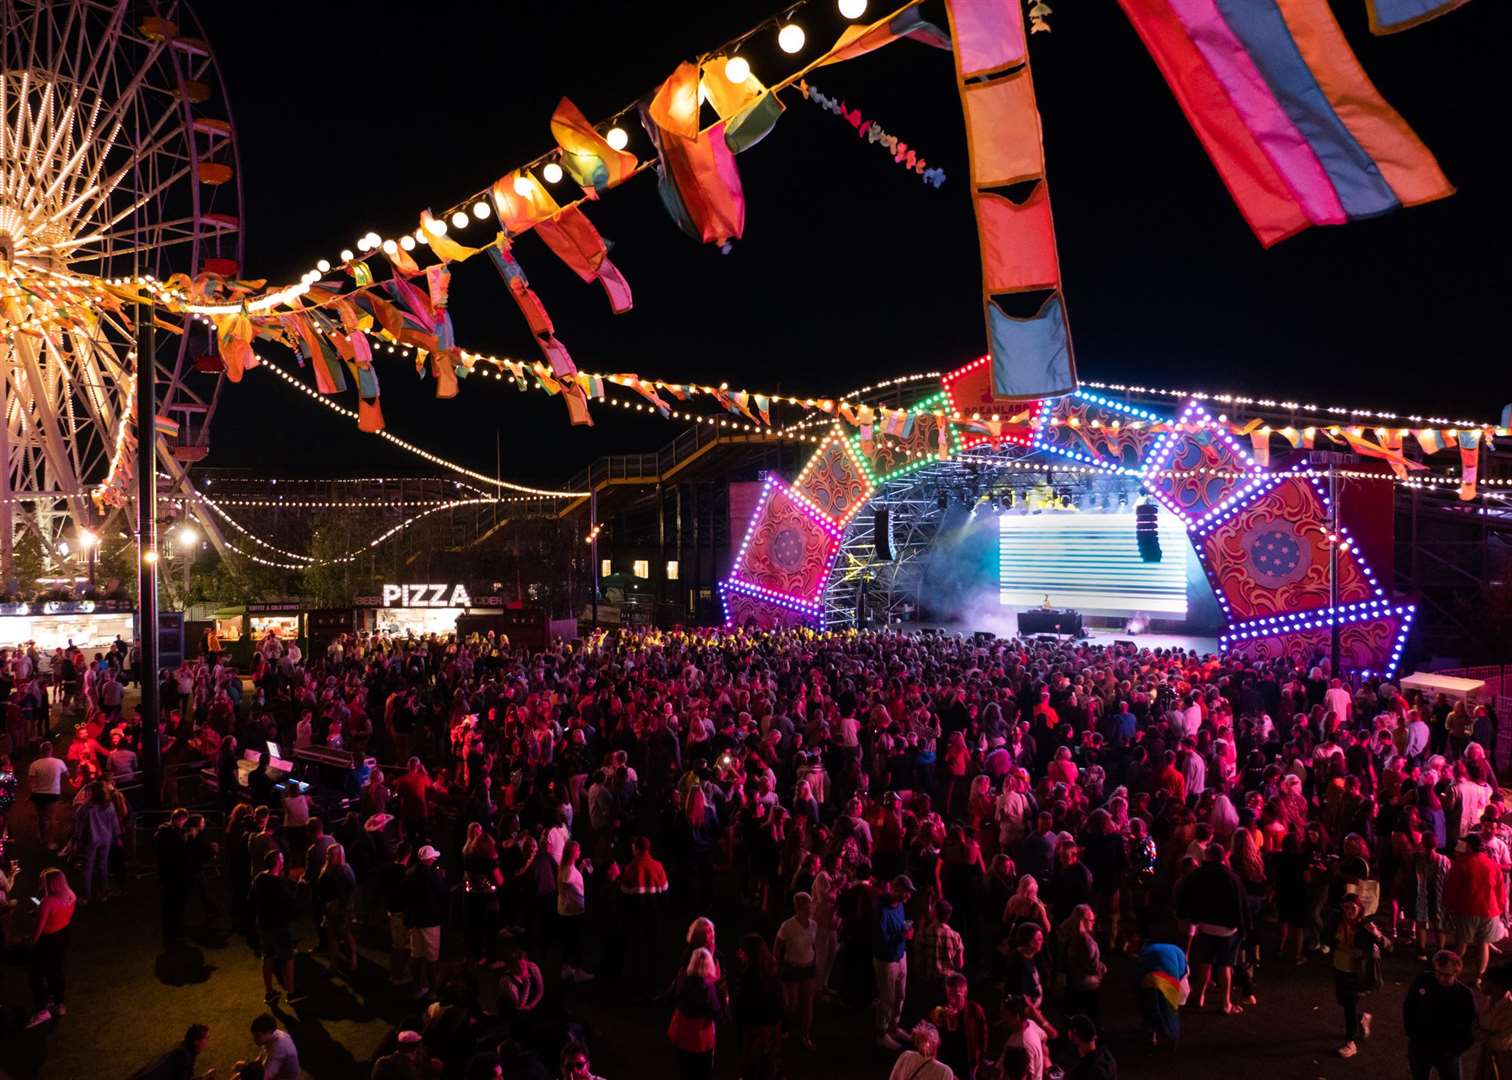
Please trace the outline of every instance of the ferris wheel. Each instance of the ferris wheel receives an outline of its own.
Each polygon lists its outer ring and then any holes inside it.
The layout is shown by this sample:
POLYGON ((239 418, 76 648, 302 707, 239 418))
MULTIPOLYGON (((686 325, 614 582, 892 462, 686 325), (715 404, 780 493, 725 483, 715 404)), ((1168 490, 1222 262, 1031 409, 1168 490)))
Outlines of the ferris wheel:
MULTIPOLYGON (((173 273, 239 275, 242 261, 242 198, 235 128, 216 58, 192 9, 177 0, 0 0, 0 283, 7 305, 0 309, 0 463, 0 537, 8 579, 13 539, 31 529, 49 554, 71 539, 69 529, 99 528, 105 521, 90 494, 116 470, 131 412, 136 366, 135 311, 99 306, 82 317, 59 320, 46 332, 20 332, 17 313, 45 309, 53 284, 68 277, 167 279, 173 273)), ((188 318, 181 325, 156 322, 158 413, 179 425, 176 437, 159 433, 153 416, 138 417, 138 436, 156 440, 158 471, 170 477, 167 494, 190 491, 186 470, 208 452, 208 432, 223 380, 211 329, 188 318)), ((202 523, 219 544, 213 521, 202 523)))

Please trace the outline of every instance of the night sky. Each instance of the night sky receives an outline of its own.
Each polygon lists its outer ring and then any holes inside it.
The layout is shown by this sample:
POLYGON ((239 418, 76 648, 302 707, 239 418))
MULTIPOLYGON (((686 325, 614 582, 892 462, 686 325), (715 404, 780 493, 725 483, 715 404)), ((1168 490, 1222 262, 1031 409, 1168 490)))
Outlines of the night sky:
MULTIPOLYGON (((1315 402, 1493 419, 1512 394, 1506 372, 1509 220, 1504 169, 1505 43, 1512 39, 1512 4, 1483 0, 1407 33, 1371 38, 1363 0, 1335 0, 1335 10, 1369 75, 1435 153, 1459 194, 1372 221, 1307 232, 1264 252, 1252 236, 1132 28, 1110 1, 1065 0, 1031 47, 1069 313, 1081 378, 1288 396, 1315 402)), ((813 78, 948 172, 944 188, 931 189, 836 117, 789 93, 787 114, 765 142, 738 157, 747 201, 746 235, 728 256, 683 236, 660 206, 652 176, 640 176, 587 208, 635 292, 635 310, 615 318, 598 285, 584 285, 533 236, 515 250, 580 367, 828 395, 901 373, 954 367, 984 351, 979 270, 960 108, 949 54, 903 41, 857 61, 822 70, 813 78)), ((413 229, 421 206, 442 209, 552 146, 548 117, 563 94, 597 121, 654 87, 677 66, 772 15, 774 0, 649 5, 578 0, 396 3, 264 0, 256 5, 201 2, 198 9, 219 55, 240 140, 249 275, 284 281, 374 230, 386 236, 413 229)), ((561 402, 493 380, 463 381, 460 397, 439 402, 407 363, 383 354, 382 401, 390 431, 473 467, 492 472, 496 431, 502 431, 504 477, 558 483, 601 453, 652 451, 677 434, 676 425, 600 406, 595 430, 569 428, 561 402)), ((340 476, 425 472, 424 463, 369 436, 263 373, 254 372, 223 395, 207 465, 254 466, 279 475, 340 476)), ((487 259, 454 268, 451 309, 460 345, 535 360, 524 323, 487 259)), ((831 0, 816 0, 801 16, 811 57, 844 26, 831 0)), ((760 77, 792 70, 767 30, 742 51, 760 77)), ((492 236, 491 225, 473 225, 459 238, 474 245, 492 236)), ((631 123, 632 151, 650 153, 645 133, 631 123)), ((944 26, 940 0, 924 10, 944 26)))

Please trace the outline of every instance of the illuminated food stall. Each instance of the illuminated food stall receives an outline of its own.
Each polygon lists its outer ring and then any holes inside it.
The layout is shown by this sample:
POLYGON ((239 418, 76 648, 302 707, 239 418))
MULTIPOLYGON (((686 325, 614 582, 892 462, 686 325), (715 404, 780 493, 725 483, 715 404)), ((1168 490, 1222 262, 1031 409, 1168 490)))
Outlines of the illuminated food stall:
POLYGON ((272 633, 286 645, 297 643, 303 652, 306 645, 306 603, 298 598, 286 598, 280 600, 256 602, 217 609, 212 616, 221 649, 239 665, 249 665, 257 645, 272 633))
POLYGON ((121 600, 45 601, 0 604, 0 647, 15 647, 33 643, 40 652, 51 652, 72 643, 86 652, 104 650, 118 637, 125 641, 132 641, 135 634, 134 604, 128 599, 121 600))
POLYGON ((492 596, 474 599, 468 587, 460 583, 385 583, 378 594, 355 597, 356 627, 359 631, 392 635, 446 634, 456 632, 459 615, 497 612, 502 605, 500 598, 492 596))

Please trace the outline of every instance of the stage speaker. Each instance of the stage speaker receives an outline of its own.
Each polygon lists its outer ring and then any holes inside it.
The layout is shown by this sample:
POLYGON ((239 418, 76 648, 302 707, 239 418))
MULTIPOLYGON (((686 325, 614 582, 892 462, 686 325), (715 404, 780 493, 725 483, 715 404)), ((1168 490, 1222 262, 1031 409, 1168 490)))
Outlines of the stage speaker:
POLYGON ((889 511, 885 508, 875 508, 874 513, 874 546, 877 559, 881 561, 895 561, 895 554, 893 548, 889 511))
POLYGON ((1141 560, 1150 563, 1161 562, 1162 556, 1158 528, 1158 506, 1152 502, 1145 502, 1135 508, 1136 539, 1141 560))

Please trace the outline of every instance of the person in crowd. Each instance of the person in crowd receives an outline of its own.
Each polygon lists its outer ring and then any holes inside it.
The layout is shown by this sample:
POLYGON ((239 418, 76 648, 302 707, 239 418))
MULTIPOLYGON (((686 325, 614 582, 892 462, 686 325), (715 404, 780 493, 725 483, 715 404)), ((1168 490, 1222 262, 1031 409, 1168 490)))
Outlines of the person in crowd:
POLYGON ((64 871, 56 867, 50 867, 41 872, 40 883, 42 895, 27 959, 29 980, 36 1009, 26 1026, 31 1029, 66 1015, 64 965, 71 934, 71 925, 76 907, 76 898, 69 886, 64 871))
POLYGON ((719 987, 719 971, 709 948, 698 947, 693 950, 686 967, 674 980, 673 993, 674 1012, 668 1030, 668 1038, 676 1049, 680 1080, 712 1080, 714 1073, 714 1057, 717 1023, 724 1017, 727 1004, 719 987))
MULTIPOLYGON (((1044 1080, 1046 1068, 1050 1063, 1049 1035, 1036 1018, 1038 1011, 1023 995, 1009 994, 1004 998, 1000 1007, 1001 1025, 1005 1033, 1003 1048, 1004 1060, 1010 1052, 1017 1051, 1023 1055, 1022 1074, 1026 1080, 1044 1080)), ((1002 1059, 999 1070, 1006 1075, 1002 1059)))
POLYGON ((793 914, 780 925, 776 934, 773 949, 778 962, 789 1029, 807 1050, 814 1050, 812 1035, 814 1006, 817 984, 817 923, 812 914, 813 900, 809 893, 799 892, 793 896, 793 914))
POLYGON ((294 941, 292 925, 297 913, 298 899, 295 885, 284 876, 284 858, 281 850, 274 849, 265 853, 262 870, 253 881, 251 904, 261 962, 262 976, 266 1003, 272 1007, 280 996, 275 984, 282 987, 290 1003, 298 1003, 304 999, 296 990, 294 979, 294 941))
MULTIPOLYGON (((297 1048, 288 1032, 279 1028, 276 1018, 271 1013, 263 1013, 254 1018, 251 1024, 251 1037, 259 1052, 256 1064, 261 1066, 261 1080, 300 1080, 301 1070, 297 1048)), ((246 1062, 237 1062, 233 1068, 236 1073, 245 1076, 246 1062)))
POLYGON ((732 1006, 741 1042, 742 1076, 754 1080, 775 1080, 780 1074, 780 1057, 786 986, 780 978, 778 961, 760 934, 748 933, 741 941, 738 958, 741 969, 739 986, 732 1006))
POLYGON ((326 850, 324 863, 313 886, 316 902, 324 925, 328 958, 332 969, 353 973, 357 966, 357 947, 353 928, 355 899, 357 887, 354 869, 348 864, 344 846, 333 842, 326 850))
POLYGON ((1472 991, 1460 981, 1463 966, 1460 957, 1450 950, 1441 950, 1432 957, 1432 972, 1420 974, 1409 986, 1403 1001, 1403 1022, 1408 1042, 1408 1064, 1413 1080, 1431 1080, 1435 1072, 1439 1080, 1450 1080, 1461 1075, 1461 1058, 1475 1042, 1476 1004, 1472 991))
POLYGON ((939 1037, 938 1059, 951 1069, 955 1076, 973 1080, 987 1051, 988 1027, 985 1012, 979 1004, 970 1000, 968 980, 963 974, 953 973, 944 980, 943 990, 944 1002, 930 1011, 928 1019, 936 1027, 939 1037))
POLYGON ((1213 972, 1217 970, 1220 996, 1219 1010, 1226 1015, 1242 1012, 1243 1006, 1231 1001, 1233 969, 1238 959, 1240 945, 1249 927, 1249 909, 1242 880, 1227 866, 1227 851, 1215 842, 1204 850, 1202 865, 1183 880, 1176 890, 1176 912, 1193 930, 1191 954, 1197 985, 1197 1008, 1203 1008, 1213 972))
POLYGON ((913 935, 913 925, 906 917, 904 908, 916 892, 912 878, 900 873, 890 881, 882 895, 876 900, 872 913, 873 966, 876 994, 875 1015, 875 1034, 879 1045, 890 1050, 899 1050, 904 1043, 896 1036, 905 1034, 900 1026, 908 979, 907 946, 913 935))
POLYGON ((1067 1022, 1067 1034, 1075 1055, 1073 1062, 1065 1074, 1066 1080, 1117 1080, 1118 1068, 1115 1059, 1107 1047, 1100 1045, 1098 1027, 1091 1019, 1083 1015, 1072 1015, 1067 1022))
POLYGON ((52 835, 51 821, 54 809, 63 794, 63 785, 68 781, 70 773, 66 762, 54 756, 53 745, 50 741, 44 741, 39 745, 37 758, 32 761, 27 771, 27 784, 35 813, 38 839, 48 851, 58 851, 58 845, 52 835))
POLYGON ((904 1050, 896 1060, 889 1076, 889 1080, 954 1080, 954 1072, 937 1057, 940 1045, 940 1032, 928 1021, 919 1021, 909 1034, 911 1049, 904 1050))
POLYGON ((1451 927, 1455 951, 1466 960, 1471 980, 1478 982, 1487 966, 1490 947, 1506 935, 1503 915, 1507 911, 1508 881, 1506 871, 1484 851, 1484 839, 1480 833, 1471 833, 1463 837, 1463 851, 1454 858, 1445 878, 1443 889, 1443 905, 1451 927))
POLYGON ((1361 1010, 1362 998, 1380 987, 1381 952, 1390 946, 1373 923, 1365 919, 1362 903, 1356 895, 1346 894, 1340 903, 1330 944, 1332 965, 1335 979, 1335 997, 1343 1012, 1345 1040, 1336 1052, 1342 1058, 1352 1058, 1359 1052, 1359 1043, 1371 1036, 1373 1018, 1371 1012, 1361 1010))
POLYGON ((412 980, 415 985, 413 996, 422 1000, 429 996, 440 955, 442 928, 448 910, 450 895, 445 876, 439 865, 440 851, 429 845, 423 845, 416 854, 415 865, 409 867, 402 879, 401 894, 404 927, 407 933, 412 980))
POLYGON ((209 1043, 210 1027, 202 1023, 194 1023, 189 1025, 180 1043, 160 1058, 150 1067, 138 1075, 137 1080, 213 1080, 216 1070, 212 1068, 196 1073, 196 1066, 209 1043))
POLYGON ((1143 947, 1138 956, 1138 1002, 1143 1024, 1153 1046, 1176 1046, 1181 1034, 1180 1009, 1186 1002, 1190 989, 1188 978, 1188 964, 1185 952, 1173 943, 1150 942, 1143 947))
POLYGON ((87 802, 76 811, 73 838, 75 849, 83 852, 83 883, 80 905, 106 901, 109 891, 109 864, 112 852, 123 840, 123 830, 120 817, 102 781, 93 781, 87 788, 87 802))
POLYGON ((1503 964, 1487 970, 1483 978, 1483 991, 1476 994, 1476 1017, 1475 1036, 1480 1045, 1476 1073, 1477 1080, 1512 1080, 1512 965, 1503 964))

